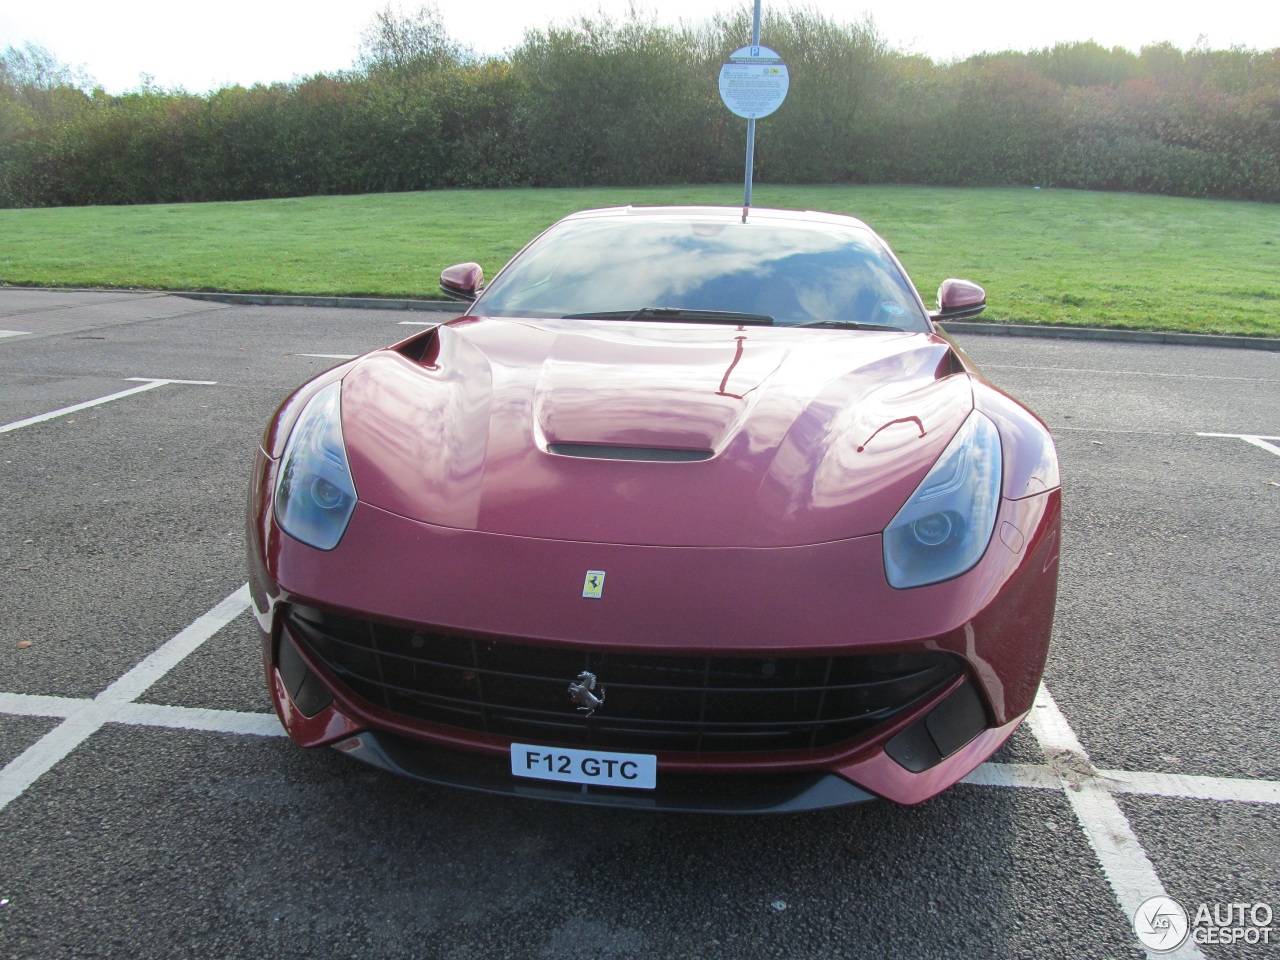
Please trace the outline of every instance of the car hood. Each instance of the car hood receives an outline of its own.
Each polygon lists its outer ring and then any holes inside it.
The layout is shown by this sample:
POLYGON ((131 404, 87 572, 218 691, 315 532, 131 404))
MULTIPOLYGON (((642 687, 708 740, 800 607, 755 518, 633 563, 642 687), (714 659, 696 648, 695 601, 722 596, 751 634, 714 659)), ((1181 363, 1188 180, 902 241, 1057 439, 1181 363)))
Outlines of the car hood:
POLYGON ((526 320, 466 317, 392 349, 375 352, 356 364, 343 380, 342 411, 344 438, 359 499, 378 508, 434 525, 524 537, 666 546, 801 546, 880 532, 905 502, 973 407, 969 376, 954 372, 948 343, 930 334, 576 320, 526 320))

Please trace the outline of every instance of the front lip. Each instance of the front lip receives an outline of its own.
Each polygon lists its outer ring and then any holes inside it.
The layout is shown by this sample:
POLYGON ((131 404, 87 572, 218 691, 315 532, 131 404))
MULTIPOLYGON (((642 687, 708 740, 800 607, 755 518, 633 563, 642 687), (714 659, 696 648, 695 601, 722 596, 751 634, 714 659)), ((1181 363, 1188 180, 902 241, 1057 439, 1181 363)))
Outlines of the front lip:
POLYGON ((509 749, 509 739, 421 725, 356 700, 329 676, 335 704, 308 719, 295 710, 274 669, 280 604, 295 601, 404 625, 424 624, 549 644, 657 652, 781 654, 945 650, 960 656, 991 717, 991 727, 924 774, 907 773, 884 753, 884 742, 931 708, 936 699, 922 703, 891 724, 838 749, 758 756, 659 756, 660 771, 764 774, 805 770, 829 773, 900 803, 918 803, 962 778, 999 747, 1030 708, 1046 657, 1055 591, 1060 496, 1059 491, 1002 503, 996 530, 1007 524, 1023 534, 1016 554, 998 534, 977 568, 951 581, 906 591, 893 590, 884 579, 879 535, 793 548, 667 548, 543 540, 434 527, 360 504, 338 549, 324 554, 295 542, 276 527, 269 511, 270 460, 259 456, 257 509, 250 516, 251 580, 273 700, 290 735, 303 746, 330 745, 362 731, 378 731, 495 757, 509 749), (581 599, 582 575, 588 568, 610 571, 603 601, 581 599), (681 589, 709 570, 721 571, 699 594, 681 589), (448 564, 423 564, 425 556, 448 557, 448 564), (781 597, 776 587, 784 581, 791 589, 781 597))
POLYGON ((512 777, 505 758, 478 758, 411 742, 380 732, 362 732, 335 745, 339 750, 370 765, 426 783, 459 788, 496 795, 588 805, 694 813, 794 813, 873 801, 875 796, 838 775, 817 771, 769 777, 739 778, 732 788, 716 790, 716 779, 684 777, 677 781, 665 780, 656 790, 632 791, 580 787, 512 777))

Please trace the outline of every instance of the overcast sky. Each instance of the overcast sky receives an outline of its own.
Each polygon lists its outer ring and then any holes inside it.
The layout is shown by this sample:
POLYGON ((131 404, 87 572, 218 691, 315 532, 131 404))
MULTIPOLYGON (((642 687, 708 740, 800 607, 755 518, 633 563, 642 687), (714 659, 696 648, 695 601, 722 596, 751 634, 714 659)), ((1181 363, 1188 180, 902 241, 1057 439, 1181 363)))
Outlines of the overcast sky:
MULTIPOLYGON (((53 0, 14 2, 0 8, 0 48, 34 42, 50 50, 60 61, 82 67, 111 93, 136 88, 144 72, 162 87, 199 92, 236 83, 248 86, 351 67, 363 28, 387 0, 221 0, 216 4, 196 4, 172 0, 53 0)), ((904 0, 864 6, 864 0, 812 0, 807 4, 838 20, 858 20, 869 12, 881 34, 896 48, 946 60, 988 50, 1040 48, 1060 41, 1093 40, 1104 45, 1133 49, 1165 39, 1186 50, 1202 39, 1213 49, 1238 45, 1263 49, 1280 48, 1280 13, 1273 0, 1176 0, 1160 5, 1122 0, 1081 0, 1039 4, 1021 0, 904 0)), ((626 15, 628 0, 441 0, 436 4, 451 35, 481 52, 499 54, 519 44, 526 28, 567 22, 578 14, 603 10, 619 18, 626 15)), ((715 12, 750 7, 750 0, 645 0, 639 5, 667 24, 708 19, 715 12)), ((411 11, 420 5, 411 0, 397 5, 411 11)), ((785 9, 789 4, 766 2, 766 8, 785 9)))

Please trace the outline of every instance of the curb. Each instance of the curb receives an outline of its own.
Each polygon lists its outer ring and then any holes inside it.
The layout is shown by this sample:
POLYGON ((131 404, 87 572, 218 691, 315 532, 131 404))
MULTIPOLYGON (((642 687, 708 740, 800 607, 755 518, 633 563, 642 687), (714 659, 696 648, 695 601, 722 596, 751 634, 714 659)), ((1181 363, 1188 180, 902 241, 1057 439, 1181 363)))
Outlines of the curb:
MULTIPOLYGON (((1062 339, 1186 345, 1260 350, 1280 352, 1280 338, 1270 338, 1102 328, 962 322, 939 324, 948 334, 1035 337, 1062 339)), ((436 301, 377 298, 324 297, 314 296, 181 292, 172 295, 230 303, 279 306, 343 307, 365 309, 413 310, 459 313, 465 307, 460 301, 436 301)))
POLYGON ((357 309, 375 309, 449 312, 459 313, 465 306, 461 301, 438 301, 359 297, 253 294, 181 291, 161 291, 165 294, 190 299, 220 302, 231 304, 269 306, 343 307, 357 309))
POLYGON ((1280 352, 1280 339, 1273 338, 1100 328, 1004 324, 973 322, 951 322, 939 325, 949 334, 1007 336, 1143 343, 1188 345, 1206 347, 1220 347, 1280 352))
MULTIPOLYGON (((1028 325, 956 321, 937 325, 949 334, 1027 337, 1157 344, 1167 344, 1244 349, 1280 352, 1280 338, 1221 335, 1066 326, 1028 325)), ((463 302, 363 297, 323 296, 176 291, 152 291, 156 294, 242 305, 332 307, 460 313, 464 310, 463 302)))

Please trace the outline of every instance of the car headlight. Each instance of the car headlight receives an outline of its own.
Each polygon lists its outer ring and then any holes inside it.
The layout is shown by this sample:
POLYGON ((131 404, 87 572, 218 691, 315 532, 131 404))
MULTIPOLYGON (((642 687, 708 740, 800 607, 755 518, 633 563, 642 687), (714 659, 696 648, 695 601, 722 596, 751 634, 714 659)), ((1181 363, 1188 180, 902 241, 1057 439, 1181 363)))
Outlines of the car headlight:
POLYGON ((341 382, 335 382, 319 392, 306 404, 292 431, 283 453, 275 495, 275 516, 280 528, 297 539, 321 550, 330 550, 340 541, 355 508, 357 497, 346 454, 341 429, 341 382))
POLYGON ((883 536, 885 566, 889 583, 896 588, 909 588, 938 582, 958 576, 972 568, 982 556, 992 536, 1000 502, 1002 461, 1000 438, 996 426, 982 413, 973 411, 916 490, 887 527, 883 536))

